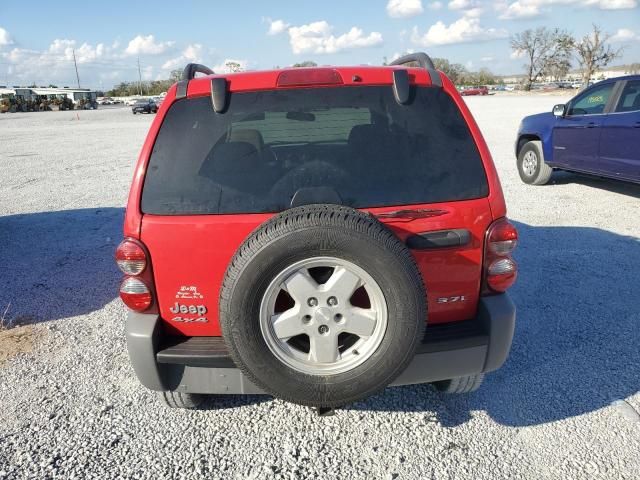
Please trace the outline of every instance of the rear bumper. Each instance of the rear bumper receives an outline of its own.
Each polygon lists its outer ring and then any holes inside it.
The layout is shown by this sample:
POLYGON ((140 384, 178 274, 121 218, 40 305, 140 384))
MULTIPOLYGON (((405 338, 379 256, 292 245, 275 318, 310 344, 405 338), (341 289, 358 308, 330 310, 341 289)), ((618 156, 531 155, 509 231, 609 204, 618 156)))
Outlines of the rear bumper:
MULTIPOLYGON (((129 354, 135 373, 142 384, 150 389, 160 391, 172 390, 194 393, 225 394, 254 394, 263 392, 246 378, 234 364, 221 337, 187 337, 181 338, 163 337, 159 316, 129 312, 126 323, 126 337, 129 354)), ((425 383, 492 371, 500 367, 506 359, 510 350, 515 326, 515 307, 507 294, 481 298, 477 318, 468 321, 428 327, 426 335, 409 367, 391 385, 403 385, 425 383)))

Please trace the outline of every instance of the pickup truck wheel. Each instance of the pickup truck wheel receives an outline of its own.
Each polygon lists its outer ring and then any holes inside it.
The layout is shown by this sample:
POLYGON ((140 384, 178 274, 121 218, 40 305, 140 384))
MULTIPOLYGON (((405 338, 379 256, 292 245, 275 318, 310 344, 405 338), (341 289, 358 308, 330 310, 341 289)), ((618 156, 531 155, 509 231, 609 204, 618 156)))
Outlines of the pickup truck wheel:
POLYGON ((313 407, 337 407, 362 399, 386 387, 406 368, 423 336, 426 323, 426 296, 422 279, 411 252, 391 231, 373 217, 353 209, 334 205, 310 205, 290 209, 270 219, 249 236, 231 261, 221 290, 220 317, 223 337, 236 364, 250 380, 270 394, 288 401, 313 407))
POLYGON ((524 183, 535 185, 543 185, 549 182, 553 169, 547 165, 544 159, 541 141, 528 141, 521 149, 518 155, 517 162, 518 171, 521 179, 524 183))
POLYGON ((171 408, 192 409, 196 409, 200 407, 204 401, 206 395, 171 391, 162 391, 164 392, 159 392, 161 401, 167 406, 171 408))
POLYGON ((477 390, 483 382, 484 374, 479 374, 461 377, 442 381, 434 382, 433 385, 441 392, 449 394, 460 394, 469 393, 477 390))

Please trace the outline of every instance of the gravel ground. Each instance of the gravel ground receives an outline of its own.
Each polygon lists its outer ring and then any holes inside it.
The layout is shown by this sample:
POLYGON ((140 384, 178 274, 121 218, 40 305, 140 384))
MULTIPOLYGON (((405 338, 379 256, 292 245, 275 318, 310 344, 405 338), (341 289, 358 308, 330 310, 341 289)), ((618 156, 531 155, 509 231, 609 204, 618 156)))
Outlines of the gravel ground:
POLYGON ((0 478, 389 478, 536 478, 638 478, 640 470, 640 364, 637 266, 640 262, 640 187, 559 173, 548 187, 527 187, 519 181, 511 149, 519 120, 526 114, 547 110, 563 98, 497 96, 467 99, 491 147, 503 184, 511 216, 522 234, 517 256, 521 268, 520 277, 512 292, 519 309, 514 347, 506 366, 489 376, 478 393, 454 398, 441 395, 429 386, 391 388, 375 397, 339 411, 334 417, 318 418, 309 409, 260 396, 213 398, 204 412, 167 410, 152 393, 139 385, 128 362, 123 333, 124 309, 115 295, 119 276, 110 256, 121 235, 123 210, 135 160, 152 116, 132 116, 128 108, 80 112, 0 115, 0 162, 0 314, 8 306, 5 320, 32 324, 36 341, 32 352, 18 355, 0 367, 0 478))

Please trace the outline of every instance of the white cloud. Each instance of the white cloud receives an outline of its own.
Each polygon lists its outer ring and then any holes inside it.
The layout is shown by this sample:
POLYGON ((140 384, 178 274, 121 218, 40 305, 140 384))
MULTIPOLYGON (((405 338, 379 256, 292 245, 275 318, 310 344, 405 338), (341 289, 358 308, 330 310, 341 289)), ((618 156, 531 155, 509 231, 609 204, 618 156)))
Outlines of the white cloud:
POLYGON ((352 27, 347 33, 337 36, 332 34, 333 28, 325 21, 317 21, 306 25, 290 27, 288 31, 291 47, 294 54, 310 53, 323 54, 328 54, 350 49, 381 45, 383 41, 382 36, 379 32, 371 32, 366 36, 359 27, 352 27))
POLYGON ((476 7, 465 10, 463 15, 467 17, 473 17, 471 18, 479 17, 484 13, 484 9, 480 7, 476 7))
POLYGON ((513 59, 519 59, 524 57, 526 53, 524 50, 515 50, 510 53, 510 58, 513 59))
POLYGON ((413 27, 412 40, 414 43, 425 47, 437 45, 444 45, 483 41, 505 37, 509 34, 503 29, 489 28, 482 27, 478 18, 474 18, 462 17, 448 26, 441 21, 431 26, 425 34, 419 34, 417 27, 413 27))
POLYGON ((184 67, 188 63, 201 63, 203 56, 203 45, 195 43, 187 46, 181 54, 180 56, 168 60, 160 67, 164 70, 172 70, 184 67))
POLYGON ((588 5, 597 5, 601 9, 607 10, 626 9, 630 9, 634 8, 638 6, 638 0, 587 0, 586 3, 588 5))
POLYGON ((156 41, 153 35, 144 36, 138 35, 129 42, 127 47, 124 52, 127 55, 139 55, 143 54, 148 55, 158 55, 164 53, 176 43, 171 41, 163 42, 156 42, 156 41))
POLYGON ((281 19, 273 20, 267 18, 266 20, 269 24, 269 29, 267 33, 269 35, 277 35, 287 30, 290 25, 282 20, 281 19))
POLYGON ((528 18, 535 17, 541 14, 540 10, 538 5, 532 4, 528 4, 528 2, 522 1, 517 1, 510 4, 506 5, 506 10, 498 17, 501 19, 513 19, 528 18))
POLYGON ((483 62, 492 62, 494 59, 494 57, 490 56, 484 56, 486 57, 481 57, 480 61, 483 62))
POLYGON ((625 28, 617 29, 617 32, 612 36, 610 40, 614 42, 623 42, 636 41, 640 41, 640 33, 637 33, 630 29, 625 28))
POLYGON ((421 0, 389 0, 386 7, 387 14, 393 18, 407 18, 416 16, 424 12, 421 0))
POLYGON ((440 10, 443 6, 442 2, 438 1, 436 1, 429 3, 427 6, 428 9, 433 10, 440 10))
POLYGON ((8 31, 1 27, 0 28, 0 47, 12 45, 13 41, 8 31))
MULTIPOLYGON (((637 7, 639 3, 638 0, 517 0, 510 3, 503 1, 495 2, 496 10, 503 11, 499 18, 504 19, 513 19, 530 18, 538 16, 545 12, 545 7, 551 7, 555 5, 576 5, 582 7, 595 7, 604 10, 633 9, 637 7)), ((467 0, 453 0, 456 1, 469 1, 467 0)))
POLYGON ((476 6, 476 2, 472 0, 451 0, 448 4, 448 8, 451 10, 463 10, 474 7, 476 6))

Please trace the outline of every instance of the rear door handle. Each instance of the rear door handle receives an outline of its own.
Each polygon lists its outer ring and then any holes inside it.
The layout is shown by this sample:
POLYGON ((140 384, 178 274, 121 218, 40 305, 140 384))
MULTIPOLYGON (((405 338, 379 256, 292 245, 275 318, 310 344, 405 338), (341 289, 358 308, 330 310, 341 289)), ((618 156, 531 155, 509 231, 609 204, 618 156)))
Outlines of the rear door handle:
POLYGON ((640 128, 640 122, 634 122, 636 123, 632 126, 635 128, 640 128))
POLYGON ((465 229, 453 229, 449 230, 444 230, 420 233, 409 236, 406 240, 406 244, 410 249, 419 250, 424 250, 451 247, 460 247, 469 244, 471 240, 471 235, 469 231, 465 229))
POLYGON ((587 128, 593 128, 597 127, 597 124, 594 122, 590 122, 587 124, 587 128))

